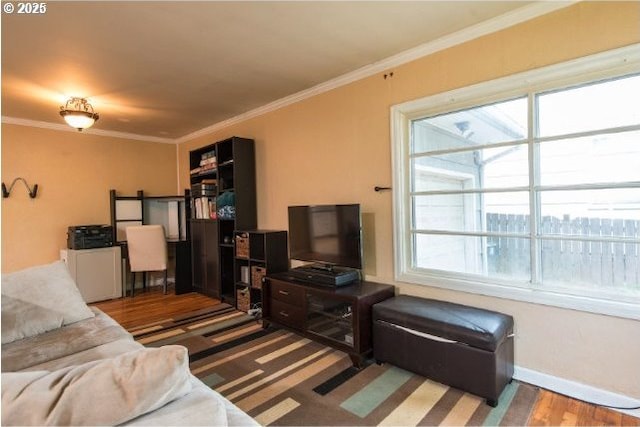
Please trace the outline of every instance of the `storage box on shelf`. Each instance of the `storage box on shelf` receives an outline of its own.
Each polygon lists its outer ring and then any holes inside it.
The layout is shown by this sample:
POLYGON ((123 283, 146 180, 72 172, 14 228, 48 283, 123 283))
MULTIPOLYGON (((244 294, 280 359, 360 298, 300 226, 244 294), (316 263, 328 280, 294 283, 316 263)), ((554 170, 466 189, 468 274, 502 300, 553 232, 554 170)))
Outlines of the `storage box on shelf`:
POLYGON ((255 266, 251 266, 251 288, 258 289, 262 290, 262 282, 264 277, 266 276, 267 272, 266 268, 262 266, 257 265, 255 266))
POLYGON ((249 259, 249 240, 248 233, 242 232, 236 232, 235 238, 236 250, 236 258, 249 259))
POLYGON ((242 311, 247 312, 251 307, 251 301, 250 292, 248 287, 237 287, 236 292, 236 300, 237 308, 242 311))
POLYGON ((194 288, 201 293, 235 304, 236 295, 234 278, 234 230, 255 228, 257 221, 256 207, 255 158, 254 140, 233 137, 190 152, 190 176, 192 207, 191 225, 193 260, 192 266, 194 288))
MULTIPOLYGON (((235 248, 235 276, 236 292, 246 289, 250 300, 250 308, 261 308, 262 296, 262 278, 267 274, 287 271, 289 267, 287 240, 287 231, 257 230, 236 230, 234 234, 235 248)), ((246 307, 238 302, 237 306, 238 310, 247 311, 246 307)))

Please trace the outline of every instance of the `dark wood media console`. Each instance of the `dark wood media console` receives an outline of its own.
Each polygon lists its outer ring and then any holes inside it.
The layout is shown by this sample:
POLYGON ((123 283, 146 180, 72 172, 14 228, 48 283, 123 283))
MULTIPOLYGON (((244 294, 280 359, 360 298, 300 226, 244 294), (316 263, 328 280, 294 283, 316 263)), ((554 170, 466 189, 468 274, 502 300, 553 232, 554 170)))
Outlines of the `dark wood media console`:
POLYGON ((364 281, 340 287, 328 287, 300 281, 285 272, 267 276, 263 285, 263 327, 267 328, 272 323, 285 327, 311 339, 348 353, 354 365, 359 368, 363 366, 363 362, 372 349, 372 305, 394 296, 394 286, 364 281))

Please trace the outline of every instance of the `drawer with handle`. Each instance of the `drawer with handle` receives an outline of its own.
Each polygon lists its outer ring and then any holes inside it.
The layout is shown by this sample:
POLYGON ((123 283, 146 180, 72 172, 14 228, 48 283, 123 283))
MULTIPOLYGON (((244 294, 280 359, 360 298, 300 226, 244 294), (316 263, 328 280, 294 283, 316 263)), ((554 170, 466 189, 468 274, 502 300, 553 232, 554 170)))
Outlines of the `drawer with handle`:
POLYGON ((276 280, 270 279, 270 295, 271 299, 294 305, 298 307, 302 307, 305 301, 305 292, 303 288, 276 280))
POLYGON ((273 321, 292 328, 299 329, 304 329, 304 314, 302 309, 276 300, 272 300, 271 305, 271 317, 273 321))

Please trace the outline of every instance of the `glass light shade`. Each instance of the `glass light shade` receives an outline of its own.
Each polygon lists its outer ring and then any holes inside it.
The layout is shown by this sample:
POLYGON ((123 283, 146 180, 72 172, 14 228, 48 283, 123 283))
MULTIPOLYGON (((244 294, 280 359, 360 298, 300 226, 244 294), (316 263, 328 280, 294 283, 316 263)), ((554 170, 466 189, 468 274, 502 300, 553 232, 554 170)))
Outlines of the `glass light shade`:
POLYGON ((64 107, 60 107, 60 114, 70 126, 81 131, 92 126, 98 119, 99 115, 95 113, 90 103, 84 98, 73 97, 69 99, 64 107))
POLYGON ((80 111, 74 112, 69 110, 63 117, 66 122, 72 127, 80 130, 88 128, 92 126, 96 122, 95 114, 80 111))

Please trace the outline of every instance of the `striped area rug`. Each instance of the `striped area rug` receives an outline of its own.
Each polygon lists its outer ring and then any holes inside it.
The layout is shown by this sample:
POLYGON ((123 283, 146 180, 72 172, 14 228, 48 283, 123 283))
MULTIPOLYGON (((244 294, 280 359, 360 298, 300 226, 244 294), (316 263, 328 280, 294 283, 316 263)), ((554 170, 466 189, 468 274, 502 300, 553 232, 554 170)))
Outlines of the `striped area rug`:
POLYGON ((264 425, 390 425, 394 426, 439 425, 525 425, 537 400, 538 388, 515 381, 502 393, 498 407, 492 409, 480 398, 429 380, 388 364, 381 366, 372 364, 361 370, 355 370, 346 354, 282 329, 270 328, 266 330, 252 317, 226 304, 219 304, 213 307, 129 330, 141 344, 154 347, 169 344, 183 345, 189 349, 191 371, 200 379, 264 425))

